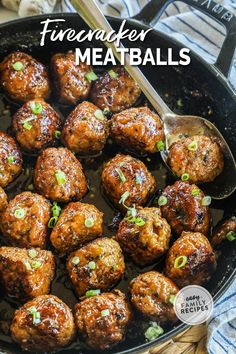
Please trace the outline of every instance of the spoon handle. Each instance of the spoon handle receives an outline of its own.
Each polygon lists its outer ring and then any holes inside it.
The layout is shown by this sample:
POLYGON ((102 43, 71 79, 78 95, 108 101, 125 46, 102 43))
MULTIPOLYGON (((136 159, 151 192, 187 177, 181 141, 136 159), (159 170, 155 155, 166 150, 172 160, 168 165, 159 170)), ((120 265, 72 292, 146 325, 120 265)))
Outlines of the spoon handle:
MULTIPOLYGON (((125 68, 134 80, 138 83, 139 87, 163 120, 164 120, 166 115, 173 115, 173 113, 158 94, 154 88, 147 79, 142 72, 137 66, 130 66, 130 57, 126 52, 125 59, 126 64, 125 68)), ((94 0, 70 0, 71 3, 76 10, 92 30, 101 29, 108 33, 113 30, 103 14, 98 7, 94 0)), ((117 51, 117 47, 115 43, 103 42, 107 47, 112 49, 114 54, 116 58, 120 61, 121 57, 119 52, 117 51)), ((122 44, 120 44, 119 48, 124 48, 122 44)))

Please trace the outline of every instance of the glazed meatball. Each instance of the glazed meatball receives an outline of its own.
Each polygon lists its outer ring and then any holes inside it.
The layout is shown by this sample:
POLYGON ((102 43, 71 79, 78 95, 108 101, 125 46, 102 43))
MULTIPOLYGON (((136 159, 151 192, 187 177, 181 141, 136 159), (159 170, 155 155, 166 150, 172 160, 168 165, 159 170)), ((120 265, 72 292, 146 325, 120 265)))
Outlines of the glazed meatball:
POLYGON ((83 296, 88 290, 93 289, 108 290, 116 284, 121 278, 124 272, 125 268, 124 260, 120 246, 115 240, 108 238, 100 238, 95 240, 74 252, 69 257, 67 263, 67 267, 69 275, 78 297, 83 296))
POLYGON ((179 238, 177 239, 169 250, 167 255, 165 273, 169 277, 181 288, 188 285, 202 285, 209 281, 213 272, 216 268, 216 258, 208 239, 203 234, 195 232, 183 232, 179 238))
POLYGON ((162 123, 158 115, 146 107, 140 107, 136 108, 132 108, 124 111, 113 116, 111 120, 111 134, 117 143, 124 147, 143 153, 156 153, 158 150, 158 142, 162 142, 164 139, 164 135, 162 123))
POLYGON ((51 215, 50 208, 50 203, 43 197, 37 194, 29 192, 23 192, 14 198, 14 199, 10 201, 8 206, 2 215, 2 222, 0 228, 4 237, 5 242, 13 246, 24 248, 29 248, 34 247, 45 248, 46 244, 47 225, 51 215))
POLYGON ((50 236, 50 239, 53 246, 58 252, 60 254, 64 254, 72 251, 84 244, 98 237, 102 236, 103 230, 103 214, 93 205, 77 202, 72 202, 67 205, 63 210, 56 225, 53 230, 50 236))
POLYGON ((125 206, 129 207, 135 204, 140 205, 144 205, 153 194, 156 188, 156 183, 154 178, 141 161, 128 155, 118 154, 108 162, 102 173, 102 180, 104 191, 115 206, 122 210, 126 210, 125 206))
POLYGON ((134 307, 145 316, 150 318, 155 321, 157 321, 162 325, 168 323, 173 323, 177 321, 177 318, 173 307, 175 296, 179 290, 177 286, 169 279, 162 274, 158 272, 154 271, 149 271, 149 272, 141 274, 135 279, 131 283, 131 301, 134 307))
POLYGON ((51 65, 52 73, 54 80, 54 84, 55 94, 60 103, 65 104, 71 104, 75 105, 78 101, 86 99, 88 97, 91 87, 91 83, 86 77, 87 74, 92 71, 91 67, 85 63, 82 62, 78 65, 76 65, 76 59, 75 55, 71 50, 67 53, 59 53, 54 55, 51 60, 51 65))
POLYGON ((118 290, 113 293, 105 293, 88 298, 77 304, 75 308, 75 322, 77 330, 84 338, 87 344, 91 347, 97 350, 104 350, 112 347, 123 340, 127 326, 131 317, 131 313, 127 302, 125 298, 125 295, 118 290))
POLYGON ((7 196, 4 190, 0 187, 0 213, 1 213, 6 209, 8 204, 7 197, 7 196))
POLYGON ((14 52, 7 56, 0 65, 0 84, 4 90, 9 96, 12 99, 18 101, 23 101, 25 102, 31 99, 38 98, 42 98, 47 99, 50 95, 50 87, 48 75, 47 71, 44 65, 27 54, 22 52, 14 52))
POLYGON ((210 182, 214 180, 223 170, 224 165, 223 156, 220 148, 217 143, 210 138, 206 136, 191 136, 193 137, 183 138, 174 143, 170 146, 168 159, 168 163, 170 167, 174 174, 178 177, 183 177, 185 174, 191 183, 201 183, 210 182))
POLYGON ((74 339, 75 333, 75 326, 72 313, 69 307, 57 297, 52 295, 42 295, 26 303, 16 311, 10 328, 12 339, 21 346, 22 350, 41 352, 53 352, 68 345, 74 339))
POLYGON ((20 150, 14 139, 7 134, 1 131, 0 132, 0 187, 5 187, 15 179, 21 173, 22 169, 23 160, 22 159, 22 155, 20 150))
POLYGON ((168 222, 170 224, 173 231, 176 235, 180 235, 183 231, 187 231, 200 232, 207 236, 210 227, 211 219, 209 207, 202 204, 202 201, 204 197, 204 193, 195 185, 188 182, 177 181, 172 185, 165 188, 162 194, 162 198, 166 198, 166 204, 161 206, 161 211, 163 216, 168 222))
POLYGON ((84 101, 76 107, 72 113, 69 116, 66 121, 62 131, 62 140, 66 147, 74 152, 82 154, 91 154, 99 152, 103 149, 107 139, 108 135, 108 122, 107 118, 103 114, 103 112, 94 105, 92 103, 84 101))
POLYGON ((37 296, 49 293, 51 282, 54 276, 55 264, 54 258, 51 252, 33 248, 29 250, 10 247, 0 247, 0 282, 5 294, 12 298, 22 301, 33 298, 37 296))
POLYGON ((127 216, 120 222, 118 231, 116 238, 125 254, 131 257, 134 262, 142 266, 147 265, 155 261, 168 250, 171 231, 169 225, 165 219, 161 217, 160 209, 156 208, 147 208, 137 207, 128 212, 127 216))
POLYGON ((42 154, 38 157, 35 169, 34 182, 36 189, 39 193, 52 200, 60 202, 67 202, 73 199, 80 199, 87 193, 87 182, 81 164, 70 150, 61 147, 59 148, 49 148, 43 151, 42 154))
POLYGON ((60 120, 59 116, 55 110, 48 104, 44 100, 40 99, 35 99, 29 101, 22 106, 16 113, 13 117, 12 122, 12 128, 18 142, 23 149, 27 152, 32 153, 36 153, 49 145, 53 143, 55 137, 55 133, 60 127, 60 120))
POLYGON ((235 238, 236 240, 236 217, 234 216, 233 216, 227 220, 219 222, 215 228, 213 230, 212 235, 210 240, 212 245, 214 246, 218 245, 222 242, 227 239, 232 242, 235 238))
POLYGON ((122 66, 117 66, 112 69, 105 72, 95 81, 91 91, 91 98, 94 104, 96 104, 99 108, 103 109, 107 109, 111 112, 116 113, 129 108, 133 106, 139 97, 141 93, 141 91, 138 85, 129 75, 122 66))

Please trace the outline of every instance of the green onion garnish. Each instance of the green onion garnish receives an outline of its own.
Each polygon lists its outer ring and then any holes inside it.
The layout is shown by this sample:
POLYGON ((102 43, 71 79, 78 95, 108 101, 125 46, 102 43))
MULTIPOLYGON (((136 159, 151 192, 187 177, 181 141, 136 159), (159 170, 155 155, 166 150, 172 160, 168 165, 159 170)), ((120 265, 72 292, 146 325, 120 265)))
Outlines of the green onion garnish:
POLYGON ((114 263, 112 267, 114 272, 116 272, 117 268, 117 265, 115 264, 114 263))
POLYGON ((30 271, 32 270, 31 266, 29 262, 25 260, 24 263, 27 270, 30 271))
POLYGON ((61 134, 61 133, 59 130, 55 130, 54 135, 55 138, 58 139, 60 138, 61 134))
POLYGON ((159 206, 163 206, 167 204, 168 201, 166 196, 162 195, 158 198, 158 204, 159 206))
POLYGON ((102 292, 98 289, 94 290, 90 290, 86 291, 85 296, 88 297, 92 297, 100 294, 102 292))
POLYGON ((42 265, 40 261, 33 261, 32 264, 33 269, 37 269, 41 267, 41 265, 42 265))
POLYGON ((108 71, 109 75, 112 79, 116 79, 118 76, 118 75, 115 71, 111 69, 111 70, 108 71))
POLYGON ((62 185, 66 183, 66 176, 64 172, 60 170, 57 170, 55 174, 57 181, 59 185, 62 185))
POLYGON ((198 188, 194 188, 191 192, 191 195, 194 196, 194 197, 199 195, 200 191, 198 188))
POLYGON ((34 189, 34 185, 33 184, 29 184, 27 187, 27 190, 33 191, 34 189))
POLYGON ((136 173, 135 177, 136 181, 137 184, 141 184, 143 180, 141 175, 137 173, 136 173))
POLYGON ((51 210, 53 214, 53 216, 55 216, 59 217, 59 216, 61 212, 61 207, 57 205, 57 202, 53 202, 53 207, 52 205, 51 210))
POLYGON ((12 155, 8 157, 7 160, 8 163, 14 163, 15 161, 14 155, 13 157, 12 155))
POLYGON ((119 201, 119 204, 123 204, 123 206, 125 202, 128 197, 129 197, 130 193, 127 191, 123 193, 119 201))
POLYGON ((29 251, 28 249, 28 254, 30 258, 34 259, 37 255, 37 251, 34 249, 30 249, 29 251))
POLYGON ((73 257, 71 261, 73 265, 78 265, 80 261, 80 258, 78 256, 74 256, 76 257, 73 257))
POLYGON ((226 235, 227 240, 231 242, 232 240, 233 242, 236 238, 236 232, 232 231, 229 231, 226 235))
POLYGON ((102 121, 105 120, 105 117, 102 111, 103 110, 97 109, 94 114, 96 118, 102 121))
POLYGON ((197 151, 198 147, 197 142, 196 141, 192 141, 188 146, 188 150, 191 151, 195 151, 193 152, 197 151))
POLYGON ((181 175, 181 180, 184 181, 185 181, 189 180, 189 176, 190 177, 188 173, 185 173, 181 175))
POLYGON ((111 315, 110 314, 110 313, 109 309, 106 309, 101 311, 101 316, 103 317, 111 315))
POLYGON ((33 319, 33 324, 39 324, 41 322, 41 318, 40 314, 35 307, 32 307, 28 310, 30 311, 30 315, 32 315, 33 319))
POLYGON ((137 217, 135 221, 135 224, 140 227, 144 225, 145 225, 145 220, 140 217, 137 217))
POLYGON ((54 217, 51 217, 48 223, 48 228, 54 228, 58 220, 58 217, 56 216, 52 216, 54 217))
POLYGON ((85 76, 86 79, 90 82, 94 81, 98 79, 98 77, 93 71, 89 71, 91 72, 88 72, 85 76))
POLYGON ((20 209, 16 209, 14 213, 14 216, 18 219, 22 219, 24 218, 26 214, 26 210, 25 209, 19 208, 20 209))
POLYGON ((26 122, 23 124, 23 128, 27 130, 31 130, 32 129, 32 125, 28 122, 26 122))
POLYGON ((170 295, 169 300, 169 301, 173 306, 176 300, 176 295, 170 295))
POLYGON ((156 146, 158 151, 163 151, 165 148, 165 143, 162 141, 157 141, 156 146))
POLYGON ((115 169, 120 178, 120 179, 123 184, 126 180, 126 179, 122 171, 118 168, 115 169))
POLYGON ((84 222, 85 226, 85 227, 90 228, 94 226, 94 219, 92 218, 89 218, 85 219, 85 224, 84 222))
POLYGON ((107 106, 103 111, 104 115, 108 115, 110 112, 110 110, 107 106))
POLYGON ((176 258, 174 262, 174 268, 178 268, 176 269, 184 267, 187 262, 187 257, 185 256, 180 256, 176 258))
POLYGON ((16 62, 12 65, 15 71, 20 71, 24 69, 24 66, 22 62, 18 61, 19 62, 16 62))
POLYGON ((31 102, 30 105, 30 107, 33 113, 37 115, 41 113, 43 109, 43 107, 41 103, 37 102, 31 102))
POLYGON ((151 322, 152 325, 146 330, 145 334, 144 334, 146 339, 150 341, 152 341, 156 339, 158 337, 164 333, 164 332, 163 328, 156 324, 158 323, 154 322, 151 322))
POLYGON ((88 266, 91 270, 95 270, 96 268, 96 263, 94 261, 90 261, 88 264, 88 266))
POLYGON ((211 203, 211 197, 210 196, 206 196, 202 198, 202 206, 209 206, 211 203))

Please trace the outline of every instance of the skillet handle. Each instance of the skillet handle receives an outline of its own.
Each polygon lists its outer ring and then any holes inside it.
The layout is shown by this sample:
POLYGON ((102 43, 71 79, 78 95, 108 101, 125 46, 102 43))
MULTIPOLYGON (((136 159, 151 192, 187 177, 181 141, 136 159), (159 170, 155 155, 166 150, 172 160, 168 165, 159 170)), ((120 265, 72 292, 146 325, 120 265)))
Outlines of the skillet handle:
MULTIPOLYGON (((228 78, 233 60, 234 53, 236 45, 236 18, 233 13, 228 10, 221 5, 211 0, 180 0, 183 2, 199 10, 218 22, 224 26, 226 30, 226 36, 219 54, 217 59, 215 65, 224 76, 228 78)), ((133 19, 143 22, 151 26, 155 26, 160 17, 165 10, 169 4, 175 1, 173 0, 151 0, 141 11, 138 15, 134 16, 133 19)))

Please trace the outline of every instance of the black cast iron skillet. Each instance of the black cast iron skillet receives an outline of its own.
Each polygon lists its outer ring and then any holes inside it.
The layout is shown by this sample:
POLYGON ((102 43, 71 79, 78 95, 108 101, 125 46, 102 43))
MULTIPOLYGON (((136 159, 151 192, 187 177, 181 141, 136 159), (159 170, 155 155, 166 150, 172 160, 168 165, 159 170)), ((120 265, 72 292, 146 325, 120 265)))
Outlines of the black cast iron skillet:
MULTIPOLYGON (((214 122, 229 144, 235 156, 236 154, 236 97, 227 80, 236 41, 236 20, 234 16, 229 22, 223 18, 229 18, 224 8, 214 8, 214 3, 197 0, 184 0, 189 4, 200 9, 223 24, 227 31, 227 36, 215 66, 209 65, 195 53, 191 53, 191 64, 187 67, 157 67, 151 66, 143 67, 143 71, 154 86, 174 111, 181 114, 196 114, 204 117, 214 122)), ((20 50, 30 53, 47 65, 53 53, 73 49, 80 46, 85 48, 89 46, 98 47, 100 43, 87 43, 51 42, 47 41, 44 47, 39 47, 41 26, 40 22, 48 17, 53 19, 60 18, 66 19, 64 24, 58 23, 58 27, 65 29, 70 26, 78 31, 87 27, 77 14, 56 14, 47 16, 40 16, 13 21, 0 26, 0 60, 13 51, 20 50)), ((105 214, 105 230, 104 235, 109 236, 114 235, 120 215, 107 201, 100 186, 100 176, 103 163, 115 155, 121 148, 109 141, 103 153, 99 156, 81 159, 90 185, 90 191, 82 201, 93 203, 105 214)), ((134 314, 134 319, 126 336, 126 340, 107 353, 138 353, 169 339, 187 327, 180 323, 173 327, 166 327, 164 335, 150 343, 146 342, 143 334, 149 325, 148 321, 141 318, 139 314, 134 314)), ((236 248, 234 243, 226 242, 218 251, 219 257, 217 270, 211 280, 206 286, 216 300, 222 295, 233 280, 236 273, 236 248)), ((9 299, 5 299, 0 293, 0 353, 7 353, 12 354, 21 353, 20 348, 12 342, 8 331, 13 312, 20 305, 9 299)), ((58 261, 57 274, 52 286, 52 293, 58 296, 72 308, 77 301, 67 277, 65 269, 65 260, 58 261)), ((147 6, 135 19, 127 21, 127 28, 134 29, 142 29, 148 27, 138 21, 154 24, 164 9, 171 1, 153 0, 147 6)), ((144 52, 147 47, 155 48, 160 47, 165 59, 168 47, 173 48, 174 57, 178 58, 178 54, 181 44, 166 35, 155 31, 151 31, 144 43, 132 43, 133 47, 140 47, 144 52)), ((24 156, 24 170, 20 177, 6 189, 10 199, 22 191, 27 189, 32 182, 32 174, 36 157, 24 156)), ((158 155, 150 157, 144 156, 140 157, 155 176, 159 190, 156 195, 167 185, 175 182, 169 174, 158 155)), ((211 210, 214 224, 224 217, 228 217, 236 213, 235 202, 235 194, 226 200, 213 202, 211 210)), ((162 271, 164 263, 163 259, 153 266, 140 269, 127 260, 126 265, 126 271, 124 279, 116 286, 129 295, 129 281, 139 273, 152 269, 162 271)), ((16 103, 10 102, 1 92, 0 97, 0 129, 9 132, 11 116, 19 107, 16 103)), ((91 351, 78 341, 61 352, 68 354, 90 353, 91 351)), ((51 103, 60 113, 63 120, 73 108, 58 105, 52 96, 51 103)), ((121 23, 121 19, 108 18, 114 28, 118 29, 121 23)), ((105 68, 95 67, 95 71, 99 72, 105 68)), ((138 104, 143 104, 146 99, 142 98, 138 104)), ((132 44, 123 42, 128 48, 132 44)), ((155 205, 155 198, 149 203, 155 205)))

